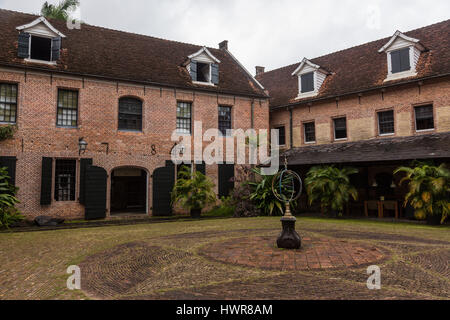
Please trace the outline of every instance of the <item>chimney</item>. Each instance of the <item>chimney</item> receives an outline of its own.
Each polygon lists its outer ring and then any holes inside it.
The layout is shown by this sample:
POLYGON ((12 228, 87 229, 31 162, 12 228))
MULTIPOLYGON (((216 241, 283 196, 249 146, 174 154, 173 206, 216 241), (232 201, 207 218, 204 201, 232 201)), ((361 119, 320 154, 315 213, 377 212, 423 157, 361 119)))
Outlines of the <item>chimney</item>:
POLYGON ((219 44, 219 49, 224 50, 228 50, 228 40, 225 40, 220 43, 219 44))
POLYGON ((260 66, 256 66, 256 75, 257 75, 261 74, 265 72, 265 67, 260 66))

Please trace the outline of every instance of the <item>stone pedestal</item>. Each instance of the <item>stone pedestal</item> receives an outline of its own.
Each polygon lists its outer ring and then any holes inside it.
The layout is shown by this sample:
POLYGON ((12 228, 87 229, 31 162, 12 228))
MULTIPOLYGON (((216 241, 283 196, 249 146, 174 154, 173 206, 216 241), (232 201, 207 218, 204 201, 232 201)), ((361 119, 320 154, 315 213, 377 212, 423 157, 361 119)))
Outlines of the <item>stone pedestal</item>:
POLYGON ((290 217, 283 217, 281 220, 283 229, 280 235, 277 240, 277 244, 278 248, 289 249, 300 249, 301 245, 301 239, 297 232, 296 233, 295 228, 296 218, 292 216, 290 217))

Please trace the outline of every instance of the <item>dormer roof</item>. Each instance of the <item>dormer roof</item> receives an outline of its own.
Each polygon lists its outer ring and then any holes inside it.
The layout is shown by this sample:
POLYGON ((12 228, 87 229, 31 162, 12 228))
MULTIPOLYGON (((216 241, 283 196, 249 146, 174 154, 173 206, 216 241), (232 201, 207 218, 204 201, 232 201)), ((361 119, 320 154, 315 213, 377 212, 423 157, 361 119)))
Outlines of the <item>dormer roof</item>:
POLYGON ((388 51, 391 46, 395 43, 398 38, 402 39, 412 45, 416 46, 419 50, 423 51, 425 49, 423 45, 421 44, 419 39, 416 39, 412 37, 409 37, 397 30, 394 34, 384 46, 377 51, 380 53, 388 51))
POLYGON ((220 60, 218 59, 204 46, 199 50, 193 54, 192 54, 187 57, 191 60, 195 60, 203 57, 208 59, 208 57, 210 61, 216 63, 220 63, 220 60))
POLYGON ((316 70, 319 70, 320 68, 320 66, 318 65, 313 63, 306 58, 303 58, 303 59, 300 64, 294 71, 292 74, 292 76, 298 75, 302 73, 300 72, 306 67, 304 66, 308 66, 316 70))
POLYGON ((50 24, 50 22, 44 17, 42 16, 27 24, 23 25, 22 25, 16 28, 18 30, 24 32, 26 32, 30 30, 34 30, 35 33, 39 33, 35 27, 39 25, 40 24, 42 24, 51 31, 54 35, 63 38, 67 37, 59 31, 50 24))

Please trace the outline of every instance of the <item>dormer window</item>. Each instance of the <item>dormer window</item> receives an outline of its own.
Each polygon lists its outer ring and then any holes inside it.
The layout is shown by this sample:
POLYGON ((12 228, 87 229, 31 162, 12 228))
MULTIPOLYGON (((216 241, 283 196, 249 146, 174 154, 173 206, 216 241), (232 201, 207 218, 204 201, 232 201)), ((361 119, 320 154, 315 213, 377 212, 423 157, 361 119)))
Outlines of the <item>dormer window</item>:
POLYGON ((314 64, 305 58, 296 70, 292 74, 292 76, 297 76, 298 78, 299 93, 297 99, 312 97, 318 95, 320 89, 328 73, 319 66, 314 64))
POLYGON ((390 54, 392 69, 392 73, 396 73, 403 72, 411 70, 410 59, 410 48, 399 49, 401 50, 392 51, 390 54))
POLYGON ((380 53, 385 52, 387 55, 388 75, 385 81, 397 80, 398 79, 415 76, 417 75, 416 66, 421 53, 425 48, 420 44, 419 40, 407 36, 398 31, 391 38, 379 51, 380 53))
POLYGON ((300 76, 301 78, 301 93, 305 93, 314 91, 314 72, 309 72, 311 73, 304 74, 300 76))
POLYGON ((189 62, 187 68, 191 76, 192 81, 196 84, 209 85, 219 85, 219 65, 220 61, 212 55, 210 51, 204 46, 202 49, 192 55, 188 56, 189 62))
POLYGON ((16 28, 20 31, 18 39, 18 56, 32 62, 50 63, 54 63, 60 59, 61 39, 65 37, 65 36, 53 27, 45 18, 42 17, 37 19, 29 24, 22 26, 16 28))

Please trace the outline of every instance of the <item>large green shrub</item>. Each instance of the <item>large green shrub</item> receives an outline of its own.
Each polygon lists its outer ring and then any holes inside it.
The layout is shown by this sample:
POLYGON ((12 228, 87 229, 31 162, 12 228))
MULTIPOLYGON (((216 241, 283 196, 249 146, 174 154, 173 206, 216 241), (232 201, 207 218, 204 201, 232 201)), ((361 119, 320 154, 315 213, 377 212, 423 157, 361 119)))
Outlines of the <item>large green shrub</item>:
POLYGON ((415 210, 416 218, 420 219, 424 219, 428 216, 433 216, 442 217, 441 222, 442 224, 450 213, 450 172, 444 164, 437 166, 428 163, 418 162, 413 168, 407 167, 401 167, 395 170, 394 174, 402 173, 405 174, 400 183, 401 184, 407 181, 409 190, 405 197, 405 206, 409 203, 415 210))
POLYGON ((197 171, 191 174, 190 168, 186 166, 182 166, 182 167, 178 174, 178 177, 172 192, 172 204, 178 204, 185 209, 190 210, 200 210, 211 204, 216 203, 216 195, 214 191, 214 184, 210 179, 200 172, 197 171))
POLYGON ((344 206, 352 197, 356 201, 358 196, 357 190, 350 184, 350 175, 358 173, 358 170, 354 168, 346 168, 340 169, 333 166, 315 166, 309 170, 305 183, 310 205, 315 202, 318 202, 321 206, 323 212, 327 213, 331 210, 337 213, 337 215, 341 216, 344 210, 344 206))
POLYGON ((7 125, 9 126, 0 126, 0 141, 11 139, 16 131, 16 127, 12 125, 7 125))
POLYGON ((0 168, 0 228, 3 227, 9 228, 10 225, 14 223, 22 220, 23 218, 19 213, 15 206, 20 202, 16 197, 17 188, 10 184, 8 175, 7 168, 0 168))
POLYGON ((261 168, 253 168, 252 171, 256 176, 256 182, 247 182, 251 189, 251 193, 249 199, 261 210, 261 214, 268 215, 283 215, 283 208, 284 204, 278 199, 275 196, 272 189, 273 180, 276 175, 261 175, 261 168))

